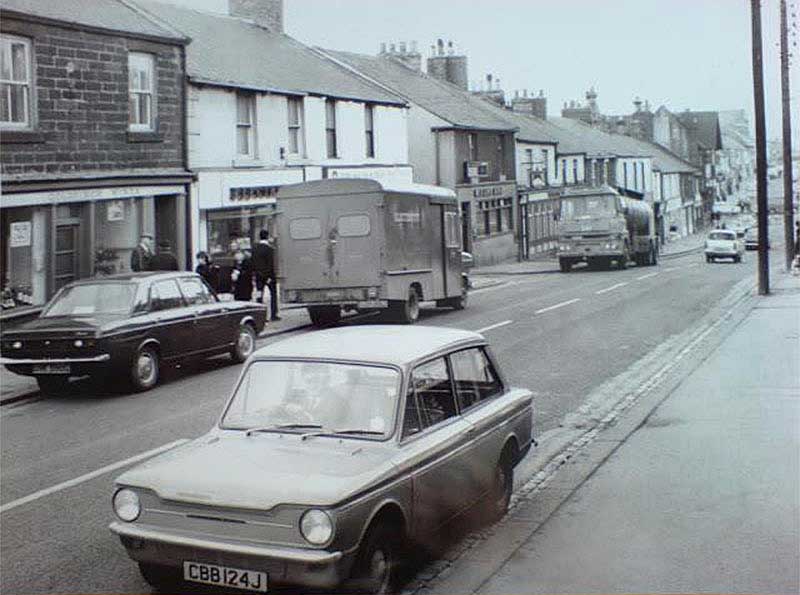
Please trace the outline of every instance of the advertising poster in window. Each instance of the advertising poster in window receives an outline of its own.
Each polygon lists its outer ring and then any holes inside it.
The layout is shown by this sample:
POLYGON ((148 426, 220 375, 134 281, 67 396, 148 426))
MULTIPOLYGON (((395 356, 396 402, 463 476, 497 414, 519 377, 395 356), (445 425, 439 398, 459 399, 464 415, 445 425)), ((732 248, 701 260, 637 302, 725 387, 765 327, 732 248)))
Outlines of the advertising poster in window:
POLYGON ((123 221, 125 217, 125 203, 120 200, 115 200, 113 201, 109 201, 106 206, 107 221, 114 222, 123 221))
POLYGON ((27 247, 31 245, 31 221, 21 221, 19 222, 12 222, 10 225, 10 240, 9 244, 11 248, 16 248, 27 247))

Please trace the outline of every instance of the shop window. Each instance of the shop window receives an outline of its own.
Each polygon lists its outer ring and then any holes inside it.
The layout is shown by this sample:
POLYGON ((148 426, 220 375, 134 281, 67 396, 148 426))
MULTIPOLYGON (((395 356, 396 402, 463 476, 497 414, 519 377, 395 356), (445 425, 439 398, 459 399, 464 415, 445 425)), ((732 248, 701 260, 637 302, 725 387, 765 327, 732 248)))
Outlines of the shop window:
POLYGON ((316 218, 307 217, 305 218, 297 218, 292 220, 289 225, 290 237, 295 240, 317 239, 321 237, 321 224, 320 220, 316 218))
POLYGON ((151 54, 139 52, 129 52, 128 56, 130 109, 129 114, 129 130, 134 131, 149 131, 154 130, 155 57, 151 54))
POLYGON ((31 41, 21 37, 2 35, 0 39, 0 127, 4 129, 17 129, 28 128, 32 127, 31 106, 32 73, 31 62, 31 41))
POLYGON ((263 229, 270 230, 275 207, 271 205, 267 207, 246 209, 214 211, 207 212, 207 251, 212 259, 232 259, 237 250, 250 251, 258 240, 259 233, 263 229))
MULTIPOLYGON (((5 208, 0 211, 0 219, 2 223, 0 230, 0 240, 2 244, 2 275, 0 279, 2 283, 2 310, 41 304, 44 300, 43 292, 37 292, 35 288, 36 273, 33 266, 35 241, 37 238, 35 218, 37 214, 32 208, 5 208)), ((42 272, 37 276, 44 277, 42 272)), ((42 241, 38 247, 44 246, 42 241)), ((39 285, 44 284, 42 278, 39 285)))
POLYGON ((370 231, 370 220, 368 216, 363 214, 341 215, 337 220, 337 229, 339 237, 361 237, 369 235, 370 231))
POLYGON ((96 202, 94 210, 94 243, 93 270, 95 275, 108 275, 130 271, 131 257, 134 250, 139 243, 140 235, 145 230, 152 232, 154 225, 143 225, 143 211, 147 210, 141 200, 129 199, 96 202))
POLYGON ((236 125, 237 143, 237 154, 241 157, 255 157, 256 120, 255 115, 255 97, 254 93, 239 92, 236 97, 237 105, 237 121, 236 125))
POLYGON ((303 128, 304 115, 303 108, 303 98, 288 98, 288 123, 289 145, 289 153, 293 155, 304 155, 305 151, 304 143, 303 128))

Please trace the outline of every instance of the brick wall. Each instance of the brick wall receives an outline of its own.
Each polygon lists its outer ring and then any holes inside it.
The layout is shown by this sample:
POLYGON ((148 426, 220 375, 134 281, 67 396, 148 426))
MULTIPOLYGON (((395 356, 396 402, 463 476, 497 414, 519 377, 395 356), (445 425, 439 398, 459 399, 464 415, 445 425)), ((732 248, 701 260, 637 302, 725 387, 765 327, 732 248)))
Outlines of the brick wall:
POLYGON ((37 173, 50 174, 72 173, 90 170, 113 170, 143 168, 183 167, 183 76, 180 46, 20 21, 4 18, 2 32, 31 39, 35 74, 33 86, 33 128, 31 132, 3 131, 1 136, 0 169, 4 175, 37 173), (156 55, 156 131, 151 133, 129 133, 128 51, 144 51, 156 55))

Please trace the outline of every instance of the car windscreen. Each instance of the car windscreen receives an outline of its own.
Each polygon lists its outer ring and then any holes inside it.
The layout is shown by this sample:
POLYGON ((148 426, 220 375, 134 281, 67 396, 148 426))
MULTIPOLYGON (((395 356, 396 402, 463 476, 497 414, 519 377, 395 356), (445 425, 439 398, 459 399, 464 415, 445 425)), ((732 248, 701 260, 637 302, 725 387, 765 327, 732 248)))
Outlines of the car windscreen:
POLYGON ((711 240, 726 240, 731 241, 735 239, 735 233, 731 232, 722 232, 716 231, 718 232, 711 232, 708 237, 711 240))
POLYGON ((42 313, 42 317, 70 316, 79 317, 83 316, 88 317, 99 315, 126 315, 130 313, 136 290, 136 285, 132 283, 113 283, 105 282, 93 284, 82 284, 69 287, 60 292, 42 313))
POLYGON ((581 219, 595 217, 609 216, 616 214, 616 197, 612 195, 565 198, 561 200, 561 217, 564 219, 581 219))
POLYGON ((296 431, 342 432, 380 439, 391 435, 394 427, 400 383, 400 374, 395 368, 354 364, 308 361, 262 360, 255 361, 248 366, 222 420, 221 427, 225 429, 250 430, 257 428, 296 431))

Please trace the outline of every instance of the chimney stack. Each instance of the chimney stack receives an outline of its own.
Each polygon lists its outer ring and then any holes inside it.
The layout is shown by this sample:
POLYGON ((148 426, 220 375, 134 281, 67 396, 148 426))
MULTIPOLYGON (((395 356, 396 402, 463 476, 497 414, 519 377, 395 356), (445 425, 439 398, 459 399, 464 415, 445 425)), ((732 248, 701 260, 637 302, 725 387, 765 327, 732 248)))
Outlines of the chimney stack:
POLYGON ((258 25, 274 33, 284 33, 284 13, 283 0, 228 0, 228 12, 230 16, 248 19, 253 21, 258 25))

